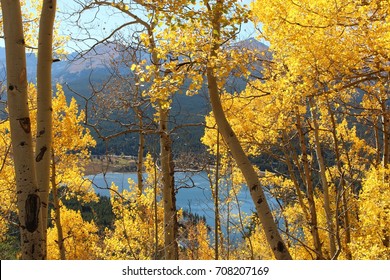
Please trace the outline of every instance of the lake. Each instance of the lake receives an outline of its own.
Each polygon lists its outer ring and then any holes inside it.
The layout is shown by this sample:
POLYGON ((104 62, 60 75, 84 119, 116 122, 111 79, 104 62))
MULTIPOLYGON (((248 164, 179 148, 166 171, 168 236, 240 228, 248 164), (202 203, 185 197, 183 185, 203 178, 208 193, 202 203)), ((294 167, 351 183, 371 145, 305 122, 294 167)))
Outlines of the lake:
MULTIPOLYGON (((214 204, 209 183, 206 172, 175 172, 176 187, 178 190, 176 200, 177 209, 182 209, 200 216, 204 216, 208 225, 213 228, 215 224, 214 211, 214 204), (188 186, 194 186, 189 188, 188 186)), ((239 212, 238 203, 242 214, 246 213, 246 215, 256 211, 247 187, 243 186, 241 190, 229 205, 229 211, 226 204, 222 202, 227 198, 228 189, 226 185, 220 188, 220 196, 221 204, 220 210, 221 218, 221 223, 225 226, 221 226, 226 230, 226 224, 228 212, 230 216, 230 224, 234 223, 238 223, 237 215, 239 212)), ((137 179, 136 173, 106 173, 105 175, 101 174, 87 176, 95 183, 95 191, 102 196, 109 196, 110 192, 107 188, 113 181, 119 188, 119 190, 128 190, 128 179, 130 178, 136 183, 137 179)))

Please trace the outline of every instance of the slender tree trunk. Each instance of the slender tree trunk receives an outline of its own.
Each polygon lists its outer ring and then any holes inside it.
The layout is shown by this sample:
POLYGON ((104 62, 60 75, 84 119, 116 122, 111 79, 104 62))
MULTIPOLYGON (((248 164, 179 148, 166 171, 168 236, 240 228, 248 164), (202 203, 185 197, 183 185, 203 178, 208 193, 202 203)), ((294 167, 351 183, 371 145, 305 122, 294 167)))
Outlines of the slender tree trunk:
POLYGON ((160 118, 160 156, 162 172, 163 190, 164 216, 164 227, 165 245, 164 247, 166 260, 178 260, 178 255, 177 228, 178 230, 175 192, 174 185, 174 167, 172 155, 172 143, 168 129, 168 118, 169 114, 168 110, 162 109, 162 105, 159 106, 160 118))
POLYGON ((217 181, 213 181, 211 170, 208 174, 208 178, 211 190, 213 200, 214 204, 215 213, 215 241, 214 258, 215 260, 219 259, 222 254, 223 256, 223 246, 224 242, 222 233, 221 228, 221 217, 219 211, 219 194, 220 190, 219 183, 219 174, 220 166, 219 161, 217 158, 216 172, 218 169, 218 174, 215 174, 215 175, 214 179, 217 181), (218 196, 218 202, 216 199, 218 196))
POLYGON ((382 117, 383 140, 383 158, 382 163, 383 161, 383 167, 384 165, 385 169, 390 162, 390 112, 387 104, 388 100, 384 98, 384 101, 381 101, 382 117))
POLYGON ((380 121, 380 117, 374 116, 373 117, 373 121, 375 140, 375 147, 376 151, 375 164, 378 165, 381 163, 381 155, 380 132, 379 125, 380 121))
POLYGON ((226 224, 226 255, 225 259, 228 260, 230 259, 230 217, 231 211, 230 202, 230 198, 229 191, 230 193, 229 185, 227 182, 226 189, 226 197, 228 201, 227 203, 227 207, 226 224))
POLYGON ((320 176, 322 184, 324 201, 324 207, 326 216, 327 224, 327 228, 329 240, 329 246, 330 256, 332 259, 334 255, 335 257, 336 251, 335 234, 334 230, 333 217, 330 205, 329 188, 328 181, 326 177, 326 168, 324 160, 322 153, 321 148, 319 133, 319 125, 317 119, 318 119, 317 112, 317 108, 314 103, 313 98, 309 98, 309 106, 311 109, 312 118, 314 127, 314 131, 315 149, 317 160, 319 166, 320 176))
POLYGON ((53 32, 56 9, 56 0, 44 0, 43 3, 39 26, 38 52, 37 71, 37 124, 36 155, 35 159, 36 163, 36 176, 41 200, 42 228, 45 250, 46 253, 47 240, 48 198, 50 187, 50 164, 51 158, 50 154, 52 141, 52 82, 51 69, 53 59, 52 56, 53 49, 52 45, 53 41, 53 32))
MULTIPOLYGON (((169 109, 164 109, 163 106, 164 100, 160 100, 157 105, 159 116, 160 142, 160 156, 162 172, 163 190, 164 220, 164 247, 165 259, 170 260, 174 260, 178 259, 178 252, 177 233, 178 229, 176 205, 174 173, 174 166, 172 152, 172 142, 170 137, 168 125, 169 119, 169 109)), ((153 33, 154 26, 148 26, 149 41, 151 50, 152 62, 155 66, 159 64, 158 55, 156 51, 156 45, 153 33)), ((155 76, 160 75, 159 71, 156 71, 155 76)))
POLYGON ((154 164, 154 187, 154 229, 155 247, 155 260, 157 260, 159 255, 158 250, 159 237, 158 236, 158 212, 157 193, 157 186, 158 188, 157 179, 157 165, 155 161, 154 164))
POLYGON ((337 164, 337 168, 340 176, 340 182, 341 190, 340 190, 342 198, 342 207, 344 220, 345 240, 346 246, 345 250, 347 259, 352 260, 352 255, 349 248, 349 244, 351 243, 351 234, 349 214, 347 195, 347 188, 346 183, 344 177, 344 172, 342 168, 342 164, 340 156, 339 145, 339 140, 336 133, 336 122, 334 114, 328 101, 328 111, 330 115, 331 119, 332 127, 332 134, 335 147, 335 152, 337 164))
MULTIPOLYGON (((291 155, 289 154, 293 151, 283 148, 286 159, 285 162, 287 166, 290 177, 294 184, 295 189, 297 194, 299 203, 304 214, 304 216, 307 222, 311 221, 310 220, 310 217, 308 212, 307 207, 304 201, 304 196, 301 190, 300 185, 295 175, 293 168, 293 166, 290 160, 291 155)), ((284 146, 288 144, 287 136, 285 131, 283 131, 283 138, 284 146)))
POLYGON ((143 121, 142 114, 139 109, 138 111, 137 109, 137 113, 138 119, 140 132, 139 135, 139 143, 137 159, 137 180, 138 192, 138 196, 141 196, 143 192, 143 162, 145 143, 145 136, 142 132, 143 128, 143 121))
POLYGON ((12 144, 13 149, 16 184, 18 214, 21 236, 21 245, 22 259, 46 259, 45 248, 43 243, 42 222, 40 209, 41 207, 41 201, 35 173, 35 167, 29 110, 28 106, 26 61, 25 54, 25 42, 23 33, 21 9, 19 1, 9 0, 1 0, 4 33, 6 52, 7 84, 7 96, 12 144))
POLYGON ((301 123, 301 118, 297 109, 297 121, 296 125, 299 137, 302 155, 302 159, 304 171, 306 187, 307 197, 309 207, 310 215, 310 220, 309 224, 311 233, 313 238, 314 248, 318 259, 323 259, 322 244, 319 235, 318 229, 317 212, 314 197, 314 191, 311 172, 310 169, 307 152, 306 142, 301 123))
POLYGON ((56 178, 56 167, 55 160, 54 151, 52 148, 52 163, 51 168, 52 166, 51 182, 53 201, 54 208, 55 214, 55 222, 57 230, 57 243, 60 255, 60 259, 62 260, 66 260, 66 254, 64 244, 64 238, 62 225, 61 220, 61 208, 59 196, 57 187, 56 178))
POLYGON ((208 68, 207 74, 208 78, 210 100, 211 100, 214 115, 222 136, 229 147, 236 162, 238 167, 245 177, 250 193, 266 235, 267 239, 276 259, 292 259, 279 233, 276 222, 275 222, 260 183, 258 176, 251 163, 242 148, 236 136, 226 118, 219 98, 217 84, 212 69, 208 68))
POLYGON ((220 139, 219 129, 217 129, 217 151, 216 160, 215 181, 215 185, 213 193, 214 197, 215 217, 215 260, 219 260, 219 235, 220 225, 219 204, 219 179, 220 159, 220 139))
MULTIPOLYGON (((276 259, 291 259, 291 256, 278 230, 277 224, 274 219, 261 186, 258 176, 249 159, 245 153, 238 139, 226 117, 220 99, 216 73, 217 69, 213 64, 209 62, 207 66, 206 73, 208 85, 208 90, 213 113, 218 127, 223 138, 227 144, 238 167, 241 171, 245 179, 265 233, 267 240, 276 259)), ((213 40, 211 50, 209 56, 209 60, 215 60, 217 57, 217 52, 220 47, 221 18, 223 9, 223 0, 218 0, 213 9, 212 22, 213 28, 212 32, 213 40)))

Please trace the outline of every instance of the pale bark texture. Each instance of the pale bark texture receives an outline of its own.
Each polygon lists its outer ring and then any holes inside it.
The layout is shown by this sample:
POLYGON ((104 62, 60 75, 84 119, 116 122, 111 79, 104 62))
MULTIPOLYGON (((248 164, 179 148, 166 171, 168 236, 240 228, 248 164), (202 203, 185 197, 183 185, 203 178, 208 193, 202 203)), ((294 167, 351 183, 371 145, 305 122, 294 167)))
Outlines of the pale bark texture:
POLYGON ((381 117, 382 121, 383 137, 383 158, 382 162, 385 169, 390 162, 390 111, 390 107, 388 104, 388 99, 384 98, 380 98, 381 112, 382 116, 381 117))
POLYGON ((50 154, 52 143, 52 78, 51 71, 52 67, 53 37, 53 32, 56 9, 56 0, 44 0, 43 3, 39 26, 38 50, 37 73, 37 126, 35 158, 36 164, 36 176, 41 200, 42 228, 45 248, 46 244, 48 210, 48 198, 50 187, 50 166, 51 158, 50 154))
POLYGON ((145 136, 142 131, 144 127, 143 126, 143 117, 142 113, 140 109, 136 109, 136 111, 138 119, 140 132, 139 133, 139 139, 137 161, 137 178, 138 192, 138 196, 141 196, 143 192, 143 161, 145 145, 145 136))
MULTIPOLYGON (((328 111, 331 118, 332 128, 332 135, 334 143, 336 160, 338 173, 340 174, 340 185, 338 193, 341 193, 342 199, 342 209, 343 215, 342 213, 344 223, 345 237, 345 244, 347 245, 344 249, 346 253, 346 258, 350 260, 352 259, 352 254, 350 250, 349 245, 351 242, 351 233, 349 213, 350 212, 348 204, 347 193, 347 186, 346 182, 344 178, 344 172, 342 167, 342 163, 340 155, 339 144, 339 140, 337 136, 336 129, 336 122, 334 114, 328 101, 327 100, 328 111)), ((337 220, 340 220, 341 217, 337 216, 337 220)))
POLYGON ((308 201, 310 216, 310 222, 309 220, 310 229, 313 239, 314 248, 316 255, 316 259, 323 259, 322 248, 322 244, 319 236, 318 227, 317 211, 314 198, 314 189, 313 185, 311 169, 309 163, 307 151, 306 140, 304 135, 300 117, 299 113, 297 113, 297 118, 296 125, 298 133, 301 148, 303 169, 304 180, 306 185, 307 201, 308 201))
POLYGON ((218 128, 217 131, 217 151, 216 158, 215 179, 215 183, 214 192, 212 189, 212 194, 214 198, 215 218, 215 260, 219 260, 219 237, 220 225, 219 202, 219 179, 220 157, 220 136, 218 128))
POLYGON ((322 185, 324 201, 324 207, 326 215, 328 236, 329 238, 329 250, 331 259, 336 253, 336 249, 335 234, 333 220, 333 216, 330 205, 329 186, 328 181, 326 177, 326 168, 321 148, 319 132, 319 125, 317 120, 318 118, 317 113, 317 109, 312 98, 309 98, 309 106, 311 110, 313 124, 314 126, 314 131, 315 149, 317 160, 319 167, 320 176, 322 185))
POLYGON ((160 120, 160 156, 162 173, 163 189, 164 220, 164 234, 165 242, 164 246, 165 254, 165 259, 170 260, 178 260, 178 255, 177 230, 178 230, 177 217, 174 183, 174 167, 172 155, 172 141, 171 141, 168 129, 168 118, 169 114, 168 110, 162 109, 160 104, 159 114, 160 120))
MULTIPOLYGON (((164 218, 164 256, 166 260, 178 260, 178 251, 177 234, 178 228, 176 204, 174 172, 174 166, 172 152, 172 142, 170 137, 168 125, 169 121, 169 109, 164 109, 165 100, 160 100, 156 106, 159 113, 160 146, 160 157, 162 173, 163 188, 162 197, 163 195, 164 218)), ((149 40, 152 57, 152 63, 158 66, 159 62, 158 55, 156 51, 156 44, 154 39, 153 30, 154 27, 148 25, 149 40)), ((155 76, 160 75, 160 73, 156 70, 155 76)))
MULTIPOLYGON (((286 158, 285 160, 291 180, 293 181, 295 190, 297 194, 298 200, 305 218, 308 223, 310 219, 310 218, 306 205, 304 201, 304 196, 301 189, 297 178, 294 173, 292 161, 294 162, 294 158, 296 158, 296 156, 296 155, 293 150, 294 149, 288 141, 287 139, 287 135, 285 131, 283 131, 283 150, 286 158), (291 160, 289 159, 292 158, 291 160)), ((298 167, 299 163, 297 159, 296 159, 295 161, 296 162, 298 167)), ((303 179, 304 177, 301 173, 300 175, 301 175, 303 179)), ((301 170, 298 171, 301 172, 301 170)))
POLYGON ((61 260, 66 260, 66 254, 64 244, 64 237, 62 225, 61 220, 61 209, 60 200, 57 187, 56 176, 56 167, 55 160, 54 151, 52 148, 52 163, 51 167, 52 171, 51 182, 53 201, 55 215, 55 219, 54 221, 56 225, 57 231, 57 243, 59 251, 59 256, 61 260))
POLYGON ((9 115, 16 179, 17 202, 19 223, 21 235, 21 245, 22 259, 44 259, 46 255, 43 240, 41 212, 40 211, 41 201, 35 173, 35 167, 31 127, 31 123, 29 113, 27 93, 27 81, 25 51, 25 42, 23 32, 21 9, 19 1, 11 0, 2 0, 1 5, 3 17, 3 22, 6 52, 7 84, 7 95, 9 115))
MULTIPOLYGON (((219 130, 224 140, 228 146, 237 165, 245 178, 248 187, 258 215, 262 224, 267 240, 276 259, 285 260, 291 259, 291 256, 278 230, 277 224, 274 219, 259 181, 258 175, 254 169, 252 164, 243 149, 238 139, 226 117, 221 103, 217 81, 217 71, 216 67, 209 63, 206 70, 208 86, 208 90, 213 113, 219 130)), ((212 29, 213 39, 211 51, 209 55, 209 60, 216 59, 220 46, 221 14, 223 10, 223 0, 218 0, 212 11, 212 29)))

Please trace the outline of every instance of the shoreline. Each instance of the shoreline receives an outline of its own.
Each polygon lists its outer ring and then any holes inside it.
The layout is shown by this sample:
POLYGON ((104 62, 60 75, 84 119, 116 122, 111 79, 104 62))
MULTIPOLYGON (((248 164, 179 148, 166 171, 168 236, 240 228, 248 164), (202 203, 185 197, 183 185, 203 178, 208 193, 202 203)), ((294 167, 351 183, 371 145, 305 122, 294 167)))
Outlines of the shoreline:
MULTIPOLYGON (((137 167, 136 160, 134 156, 128 156, 106 155, 99 156, 97 155, 91 155, 91 161, 85 166, 85 170, 84 172, 86 176, 90 176, 99 174, 104 173, 137 173, 137 167)), ((197 173, 205 170, 201 168, 195 168, 191 167, 185 168, 181 167, 177 167, 174 172, 188 172, 197 173)))

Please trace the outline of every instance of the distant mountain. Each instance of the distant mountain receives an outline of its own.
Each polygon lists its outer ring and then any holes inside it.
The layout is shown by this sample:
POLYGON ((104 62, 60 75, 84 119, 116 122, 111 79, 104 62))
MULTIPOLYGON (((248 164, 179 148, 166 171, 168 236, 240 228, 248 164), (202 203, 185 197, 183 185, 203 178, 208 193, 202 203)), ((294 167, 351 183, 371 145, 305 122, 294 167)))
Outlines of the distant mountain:
MULTIPOLYGON (((55 62, 52 67, 53 83, 67 84, 75 91, 87 98, 91 93, 90 83, 97 84, 101 84, 109 78, 111 61, 120 59, 124 55, 121 51, 123 47, 113 44, 107 45, 100 45, 93 49, 82 55, 75 53, 70 54, 67 60, 55 62)), ((179 125, 193 123, 199 123, 204 121, 204 116, 210 111, 210 107, 207 95, 201 93, 194 96, 188 96, 181 94, 176 94, 172 106, 172 122, 179 125)), ((179 131, 175 131, 174 140, 177 149, 197 151, 201 150, 202 146, 199 139, 203 134, 203 127, 191 127, 179 131)), ((137 144, 134 136, 125 135, 120 138, 111 141, 110 153, 136 154, 137 144)), ((27 63, 27 72, 29 81, 36 82, 36 73, 37 59, 34 53, 26 55, 27 63)), ((254 49, 265 51, 269 48, 255 39, 251 38, 237 43, 236 47, 254 49)), ((233 76, 227 84, 231 91, 239 91, 245 88, 247 81, 233 76)), ((0 47, 0 78, 5 76, 5 49, 0 47)), ((81 97, 75 96, 67 87, 63 87, 68 98, 75 97, 78 101, 82 109, 84 106, 84 101, 81 97)), ((105 152, 105 144, 99 141, 94 153, 100 154, 105 152)), ((140 54, 141 58, 149 59, 149 54, 140 54)), ((130 72, 128 67, 123 69, 123 72, 130 72)))
POLYGON ((269 47, 268 46, 252 37, 245 40, 239 42, 235 45, 244 48, 257 50, 262 51, 268 51, 269 47))
MULTIPOLYGON (((78 76, 85 76, 84 72, 88 72, 89 75, 91 71, 96 71, 98 72, 102 70, 107 73, 107 69, 112 61, 120 57, 124 47, 111 43, 112 44, 99 45, 84 54, 81 55, 77 53, 71 53, 66 60, 53 63, 53 76, 54 82, 61 81, 65 77, 73 77, 73 79, 78 76)), ((268 46, 260 42, 254 38, 250 38, 239 42, 234 46, 242 48, 255 49, 262 51, 268 51, 268 46)), ((27 72, 30 81, 34 81, 36 76, 36 71, 37 59, 35 53, 29 53, 26 55, 27 63, 27 72)), ((6 61, 5 56, 5 49, 0 46, 0 71, 4 71, 6 61)), ((147 60, 149 56, 146 54, 142 54, 147 60)))
MULTIPOLYGON (((112 43, 111 44, 99 45, 84 54, 71 53, 66 60, 55 62, 52 67, 53 83, 62 83, 67 82, 68 84, 75 83, 89 83, 89 77, 99 82, 103 77, 107 78, 109 74, 108 70, 112 61, 118 59, 122 55, 123 47, 112 43)), ((37 59, 35 53, 29 53, 26 55, 27 63, 27 73, 29 81, 35 82, 36 76, 37 59)), ((253 38, 250 38, 239 42, 234 46, 242 48, 256 49, 262 51, 267 51, 269 47, 253 38)), ((6 62, 5 57, 5 49, 0 46, 0 73, 5 73, 5 66, 6 62)), ((149 55, 145 54, 141 54, 141 57, 149 58, 149 55)))

